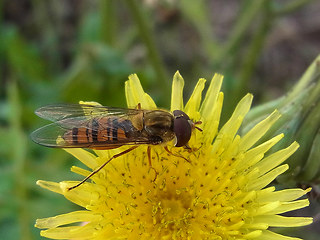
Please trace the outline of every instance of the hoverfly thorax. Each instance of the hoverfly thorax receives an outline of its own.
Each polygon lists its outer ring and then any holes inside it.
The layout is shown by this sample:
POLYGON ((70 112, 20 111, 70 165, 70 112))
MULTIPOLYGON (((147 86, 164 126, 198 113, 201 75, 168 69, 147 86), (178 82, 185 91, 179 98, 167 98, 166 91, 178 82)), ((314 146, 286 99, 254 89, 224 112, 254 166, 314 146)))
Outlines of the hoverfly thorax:
POLYGON ((152 110, 154 111, 149 111, 144 114, 144 123, 146 132, 152 136, 159 136, 159 138, 155 140, 155 144, 157 144, 170 141, 174 138, 174 119, 172 115, 168 112, 163 111, 159 110, 152 110))

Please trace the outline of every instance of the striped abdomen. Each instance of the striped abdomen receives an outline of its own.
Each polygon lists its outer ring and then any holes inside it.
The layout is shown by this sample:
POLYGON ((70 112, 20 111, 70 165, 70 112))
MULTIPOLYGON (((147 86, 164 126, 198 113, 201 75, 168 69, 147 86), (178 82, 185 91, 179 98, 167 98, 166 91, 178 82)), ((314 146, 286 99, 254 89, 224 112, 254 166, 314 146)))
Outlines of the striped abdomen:
POLYGON ((105 149, 118 147, 128 141, 128 137, 134 129, 130 120, 113 117, 102 117, 100 118, 94 118, 89 121, 85 127, 75 127, 64 134, 64 139, 68 144, 76 146, 90 147, 92 148, 101 147, 105 149))

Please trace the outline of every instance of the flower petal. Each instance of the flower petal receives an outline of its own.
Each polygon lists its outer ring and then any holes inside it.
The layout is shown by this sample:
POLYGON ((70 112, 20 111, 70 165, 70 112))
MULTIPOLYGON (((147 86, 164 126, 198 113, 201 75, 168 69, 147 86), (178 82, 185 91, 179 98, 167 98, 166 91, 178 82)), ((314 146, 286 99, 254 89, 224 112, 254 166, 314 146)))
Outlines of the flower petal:
POLYGON ((249 110, 251 105, 252 99, 253 98, 251 94, 247 94, 244 98, 243 97, 236 107, 232 115, 225 125, 222 128, 219 132, 213 144, 213 148, 212 151, 215 152, 219 152, 218 149, 224 151, 224 149, 229 148, 231 143, 232 143, 235 136, 245 116, 249 110))
POLYGON ((260 169, 260 173, 263 174, 269 171, 277 166, 283 162, 288 158, 298 149, 299 145, 297 142, 295 142, 285 149, 280 150, 263 159, 263 160, 256 164, 255 167, 259 168, 260 169))
POLYGON ((312 223, 313 222, 312 218, 306 217, 288 217, 276 215, 267 215, 263 216, 257 216, 253 218, 255 223, 267 223, 270 225, 268 226, 277 227, 295 227, 304 226, 312 223))
POLYGON ((305 195, 312 190, 309 188, 305 190, 301 189, 287 189, 274 192, 260 191, 257 195, 257 201, 261 202, 262 203, 274 201, 292 201, 297 199, 305 195))
POLYGON ((283 165, 282 165, 274 169, 258 178, 256 177, 262 174, 259 171, 258 174, 254 173, 250 178, 250 181, 248 181, 248 189, 249 191, 254 190, 259 190, 263 188, 273 181, 275 178, 287 170, 288 170, 289 166, 287 164, 283 165))
POLYGON ((218 99, 220 90, 221 88, 223 77, 223 76, 219 74, 215 74, 212 79, 210 84, 203 102, 200 109, 200 112, 203 120, 206 121, 210 120, 215 114, 215 113, 213 110, 216 103, 218 99))
POLYGON ((44 230, 40 232, 41 236, 54 239, 92 239, 95 233, 94 228, 88 224, 84 226, 58 227, 60 228, 51 228, 47 230, 44 230))
POLYGON ((232 115, 225 125, 222 128, 219 133, 220 134, 226 134, 230 137, 233 138, 234 136, 237 132, 241 124, 243 119, 250 109, 253 97, 252 94, 248 94, 244 97, 243 97, 237 105, 232 115))
POLYGON ((156 105, 150 96, 146 93, 144 91, 139 80, 137 74, 133 74, 129 76, 129 80, 125 82, 125 93, 127 101, 127 104, 129 108, 136 108, 139 103, 140 103, 142 108, 145 109, 155 109, 156 105))
POLYGON ((92 212, 83 210, 84 211, 77 211, 65 214, 58 215, 54 217, 45 218, 41 219, 37 219, 36 222, 35 226, 41 229, 48 228, 53 228, 64 225, 74 223, 93 221, 97 221, 102 220, 102 216, 97 214, 93 214, 92 212))
POLYGON ((201 126, 202 129, 205 134, 203 134, 203 140, 202 140, 205 145, 211 145, 211 144, 213 140, 216 136, 218 132, 218 129, 220 120, 220 116, 222 108, 224 95, 222 94, 224 93, 219 93, 219 94, 218 98, 216 102, 213 106, 212 110, 212 114, 211 118, 203 118, 203 116, 201 116, 202 125, 201 126))
POLYGON ((240 150, 245 151, 251 147, 268 131, 275 122, 279 119, 281 115, 278 111, 275 111, 271 114, 265 119, 256 125, 247 133, 242 137, 242 141, 240 143, 240 147, 239 145, 240 150))
POLYGON ((60 182, 60 187, 62 191, 64 196, 70 201, 74 202, 78 205, 86 208, 93 201, 97 201, 98 198, 99 200, 100 195, 99 191, 101 190, 98 185, 95 187, 95 191, 92 191, 92 187, 93 183, 84 182, 86 183, 84 183, 80 186, 69 191, 68 188, 74 186, 80 182, 74 181, 63 181, 65 182, 60 182))
POLYGON ((295 210, 304 208, 305 207, 309 206, 309 200, 307 199, 301 199, 303 200, 299 200, 291 202, 284 202, 278 207, 267 213, 268 215, 272 215, 279 214, 295 210))
POLYGON ((60 184, 55 182, 46 181, 40 180, 39 180, 35 183, 38 185, 43 188, 47 189, 53 192, 60 193, 58 194, 63 194, 61 187, 60 189, 60 184))
POLYGON ((192 120, 193 119, 199 120, 200 118, 199 109, 201 101, 202 96, 202 92, 205 86, 206 79, 200 78, 198 82, 189 100, 186 105, 184 110, 192 120))
POLYGON ((98 188, 94 188, 97 190, 95 192, 91 191, 90 184, 91 183, 85 183, 81 185, 81 186, 70 191, 68 191, 68 188, 73 186, 77 184, 79 182, 74 181, 62 182, 58 183, 46 181, 38 180, 37 185, 41 186, 41 187, 60 194, 64 195, 66 198, 80 206, 85 207, 90 204, 91 199, 92 200, 96 200, 99 195, 97 192, 98 188), (90 188, 90 190, 87 189, 90 188))
POLYGON ((242 170, 249 167, 253 166, 263 158, 265 153, 272 147, 281 140, 284 136, 283 134, 280 134, 275 137, 259 145, 258 146, 247 151, 244 156, 243 161, 239 161, 238 168, 238 170, 242 170))
POLYGON ((172 112, 175 110, 183 110, 183 95, 184 81, 182 77, 179 72, 178 70, 174 75, 172 85, 171 105, 170 111, 172 112))
POLYGON ((97 168, 98 166, 96 158, 97 157, 93 154, 81 148, 65 148, 64 150, 72 155, 79 160, 84 164, 90 168, 93 169, 97 168))

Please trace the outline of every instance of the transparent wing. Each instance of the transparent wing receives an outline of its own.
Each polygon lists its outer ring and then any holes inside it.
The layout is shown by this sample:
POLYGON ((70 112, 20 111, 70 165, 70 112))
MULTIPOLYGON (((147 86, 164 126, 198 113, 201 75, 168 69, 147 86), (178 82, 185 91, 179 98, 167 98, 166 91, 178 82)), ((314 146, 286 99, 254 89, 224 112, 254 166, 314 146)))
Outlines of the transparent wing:
POLYGON ((32 132, 30 136, 32 140, 36 143, 49 147, 68 147, 68 146, 67 142, 63 140, 62 136, 70 129, 64 128, 60 126, 56 123, 52 123, 52 124, 47 125, 40 128, 32 132))
POLYGON ((92 140, 87 142, 87 136, 83 135, 75 134, 72 129, 68 130, 60 126, 56 123, 53 123, 38 129, 31 133, 31 139, 38 144, 49 147, 68 148, 106 148, 104 149, 119 147, 125 145, 134 145, 149 144, 151 143, 150 139, 146 138, 147 137, 142 137, 115 139, 111 131, 110 135, 105 135, 105 142, 101 141, 97 142, 92 140), (71 139, 77 138, 77 143, 65 141, 63 137, 66 131, 71 139))
POLYGON ((80 115, 80 117, 69 118, 65 119, 49 124, 38 129, 31 133, 31 138, 34 142, 44 146, 50 147, 67 148, 98 148, 109 149, 119 147, 125 145, 133 145, 150 144, 151 142, 150 138, 139 136, 135 136, 131 138, 115 135, 114 132, 119 130, 120 124, 124 123, 118 120, 118 118, 114 119, 109 125, 104 126, 103 132, 98 133, 96 128, 92 125, 88 125, 87 122, 91 120, 82 120, 80 115), (92 131, 96 131, 97 136, 99 133, 99 141, 95 140, 92 136, 92 131), (70 141, 66 140, 66 135, 69 140, 70 141), (71 141, 72 139, 76 139, 76 141, 71 141), (78 129, 75 132, 74 129, 78 129), (104 129, 109 129, 107 131, 104 129))
POLYGON ((49 105, 38 108, 35 112, 39 117, 55 122, 72 118, 73 119, 79 121, 84 121, 94 117, 106 115, 115 116, 121 117, 127 115, 134 115, 144 110, 136 109, 118 108, 102 106, 93 105, 79 104, 56 104, 54 105, 49 105))

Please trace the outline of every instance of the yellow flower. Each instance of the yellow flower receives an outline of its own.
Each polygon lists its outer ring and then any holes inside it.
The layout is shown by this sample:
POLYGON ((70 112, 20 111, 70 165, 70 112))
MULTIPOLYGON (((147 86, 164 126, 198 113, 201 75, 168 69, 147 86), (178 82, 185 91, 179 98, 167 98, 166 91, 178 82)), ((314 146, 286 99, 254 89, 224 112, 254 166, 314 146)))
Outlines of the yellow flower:
MULTIPOLYGON (((152 146, 152 166, 158 173, 157 178, 148 163, 147 146, 141 146, 106 165, 103 169, 91 178, 92 182, 88 182, 68 192, 68 188, 79 182, 65 181, 58 183, 43 181, 36 182, 42 187, 63 195, 69 200, 84 208, 83 210, 37 220, 36 227, 43 229, 40 235, 54 239, 267 239, 298 239, 280 235, 270 231, 268 227, 296 227, 311 224, 313 218, 299 217, 286 217, 279 214, 309 206, 308 199, 297 200, 311 190, 289 189, 276 191, 274 186, 268 186, 276 177, 288 169, 288 165, 282 163, 299 147, 295 141, 289 147, 267 156, 263 156, 284 136, 281 134, 259 145, 254 145, 281 115, 276 111, 258 124, 242 137, 236 134, 251 105, 252 95, 248 94, 240 101, 228 122, 219 131, 219 122, 223 99, 223 94, 220 90, 223 76, 216 74, 213 78, 203 101, 201 103, 201 97, 205 84, 204 78, 199 80, 188 102, 184 106, 182 94, 184 82, 178 71, 174 76, 172 88, 171 111, 179 109, 185 111, 193 121, 201 120, 203 132, 194 130, 189 144, 192 150, 169 146, 172 152, 179 157, 168 154, 162 146, 152 146)), ((74 166, 71 170, 81 175, 86 176, 112 156, 128 148, 125 146, 118 149, 108 150, 96 150, 95 155, 83 149, 65 149, 91 169, 89 171, 74 166)), ((131 75, 126 83, 126 95, 128 107, 135 107, 139 102, 144 110, 157 108, 150 96, 144 92, 136 75, 131 75)))

